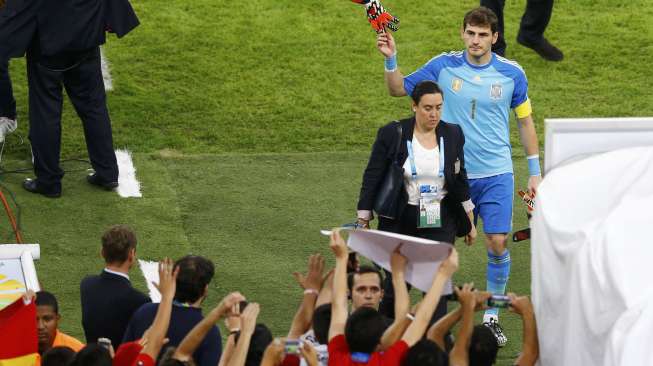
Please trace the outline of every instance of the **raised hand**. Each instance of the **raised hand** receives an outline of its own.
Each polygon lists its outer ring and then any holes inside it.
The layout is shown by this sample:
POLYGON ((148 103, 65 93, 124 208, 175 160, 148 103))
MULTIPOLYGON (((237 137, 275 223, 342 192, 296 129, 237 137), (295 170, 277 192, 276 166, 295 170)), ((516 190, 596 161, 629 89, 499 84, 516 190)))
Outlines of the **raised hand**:
POLYGON ((348 251, 347 246, 341 235, 339 229, 334 229, 331 234, 330 239, 330 247, 332 251, 337 259, 347 259, 348 255, 348 251))
POLYGON ((390 260, 391 269, 393 274, 401 272, 401 273, 405 272, 406 265, 408 260, 400 251, 402 244, 399 244, 396 249, 392 252, 390 260))
POLYGON ((473 289, 473 283, 465 283, 459 290, 458 287, 454 287, 454 290, 458 299, 458 300, 463 308, 474 308, 476 305, 476 301, 475 292, 473 289))
POLYGON ((439 269, 439 271, 446 275, 447 277, 451 277, 458 269, 459 265, 458 253, 455 248, 452 248, 449 257, 443 261, 439 269))
POLYGON ((154 285, 161 294, 162 298, 166 297, 169 298, 173 298, 176 290, 176 279, 180 268, 174 268, 174 263, 170 258, 166 258, 159 262, 159 283, 154 285))
POLYGON ((323 282, 323 276, 325 264, 324 258, 319 254, 314 254, 309 257, 308 264, 308 270, 306 275, 298 272, 294 272, 293 275, 298 284, 305 290, 308 289, 320 290, 323 282))
POLYGON ((256 326, 256 322, 258 315, 260 311, 260 307, 258 303, 249 303, 241 315, 241 334, 246 334, 251 336, 254 332, 256 326))
POLYGON ((319 366, 317 353, 314 347, 307 342, 303 342, 302 346, 300 348, 300 352, 305 361, 308 366, 319 366))
POLYGON ((244 296, 238 292, 232 292, 223 298, 220 302, 215 308, 220 315, 228 317, 233 316, 239 316, 239 303, 246 300, 244 296))
POLYGON ((507 295, 510 299, 510 305, 509 310, 522 316, 533 314, 534 310, 533 311, 533 306, 528 296, 518 296, 512 292, 507 295))

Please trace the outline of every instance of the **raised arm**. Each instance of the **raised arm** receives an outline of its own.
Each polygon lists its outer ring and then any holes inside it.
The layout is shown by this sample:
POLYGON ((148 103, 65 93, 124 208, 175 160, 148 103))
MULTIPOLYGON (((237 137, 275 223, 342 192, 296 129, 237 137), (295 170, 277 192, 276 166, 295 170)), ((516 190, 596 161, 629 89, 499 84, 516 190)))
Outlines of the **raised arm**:
POLYGON ((261 308, 258 303, 249 303, 241 315, 241 332, 237 342, 236 341, 236 346, 231 358, 226 363, 227 366, 244 366, 249 348, 252 336, 255 330, 257 317, 261 308))
POLYGON ((473 321, 475 302, 475 295, 472 289, 474 284, 464 284, 461 290, 454 288, 459 301, 461 305, 462 315, 462 324, 459 330, 457 339, 449 356, 449 361, 451 366, 467 366, 469 363, 469 347, 474 326, 473 321))
POLYGON ((331 269, 324 278, 323 281, 322 288, 319 295, 316 301, 315 308, 325 304, 331 304, 332 300, 333 279, 334 269, 331 269))
POLYGON ((439 346, 441 350, 446 351, 446 347, 444 339, 445 335, 459 322, 462 317, 462 308, 460 307, 455 310, 450 312, 439 320, 429 328, 426 335, 427 339, 431 340, 439 346))
POLYGON ((532 304, 527 296, 517 297, 514 293, 509 293, 508 296, 510 297, 511 303, 510 310, 520 315, 523 323, 523 336, 522 351, 514 364, 521 366, 530 366, 535 364, 539 356, 539 349, 535 316, 532 304))
MULTIPOLYGON (((462 319, 463 311, 462 306, 443 317, 430 327, 426 335, 428 339, 434 342, 443 350, 445 350, 444 336, 462 319)), ((488 298, 490 298, 492 294, 489 292, 482 292, 474 291, 475 295, 476 305, 473 311, 478 311, 487 309, 486 303, 488 298)))
POLYGON ((229 294, 203 319, 186 335, 175 351, 173 358, 180 361, 185 362, 191 360, 194 353, 204 339, 206 335, 216 323, 223 317, 229 314, 238 303, 245 300, 244 296, 238 292, 234 292, 229 294))
POLYGON ((400 71, 397 65, 397 60, 396 45, 393 36, 388 32, 382 32, 377 35, 377 48, 381 54, 385 57, 385 82, 390 95, 396 97, 405 96, 406 92, 404 88, 403 80, 404 76, 400 71))
POLYGON ((172 308, 172 304, 176 288, 176 280, 179 268, 173 269, 173 263, 171 259, 166 258, 159 263, 159 283, 157 287, 162 297, 156 313, 154 321, 143 337, 141 342, 145 345, 141 352, 148 355, 155 361, 164 343, 164 340, 168 330, 172 308))
POLYGON ((445 283, 455 272, 458 268, 458 253, 453 247, 449 256, 440 266, 437 272, 430 288, 424 297, 415 315, 415 318, 404 334, 402 338, 409 346, 413 346, 424 334, 434 311, 441 296, 445 283))
POLYGON ((311 323, 316 302, 322 285, 324 266, 324 258, 319 254, 314 254, 309 257, 308 264, 308 270, 306 276, 298 272, 293 273, 296 280, 303 290, 303 296, 302 301, 294 317, 287 337, 291 339, 296 339, 310 329, 311 323))
POLYGON ((332 314, 329 330, 329 341, 338 335, 344 334, 348 314, 347 303, 347 275, 346 270, 348 253, 346 244, 342 238, 338 229, 334 229, 330 238, 330 247, 335 255, 336 261, 334 274, 333 289, 332 314))
POLYGON ((381 350, 385 350, 400 339, 412 321, 407 315, 409 311, 410 304, 410 300, 405 278, 405 270, 407 262, 407 258, 400 253, 401 244, 391 254, 391 262, 392 279, 395 296, 395 317, 393 323, 384 333, 380 342, 381 346, 381 350))

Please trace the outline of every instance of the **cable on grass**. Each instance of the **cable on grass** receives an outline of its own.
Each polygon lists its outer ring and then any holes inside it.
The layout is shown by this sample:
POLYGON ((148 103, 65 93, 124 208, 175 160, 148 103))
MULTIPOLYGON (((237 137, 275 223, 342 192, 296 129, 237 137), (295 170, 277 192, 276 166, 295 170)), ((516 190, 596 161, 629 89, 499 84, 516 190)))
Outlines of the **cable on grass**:
MULTIPOLYGON (((11 225, 15 235, 17 243, 21 244, 23 243, 22 236, 20 230, 19 223, 14 216, 12 211, 10 207, 2 190, 0 190, 0 199, 2 202, 11 225)), ((0 184, 1 187, 9 192, 11 197, 19 212, 20 208, 18 205, 12 192, 3 185, 0 184)))

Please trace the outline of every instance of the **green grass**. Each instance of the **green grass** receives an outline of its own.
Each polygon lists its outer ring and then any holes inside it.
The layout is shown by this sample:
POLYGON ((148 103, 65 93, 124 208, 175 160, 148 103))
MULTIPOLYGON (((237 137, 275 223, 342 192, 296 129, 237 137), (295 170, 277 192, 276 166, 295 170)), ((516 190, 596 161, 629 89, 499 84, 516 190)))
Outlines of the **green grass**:
MULTIPOLYGON (((329 151, 367 150, 374 136, 373 131, 387 121, 408 115, 408 99, 388 97, 383 81, 382 59, 375 47, 375 37, 365 19, 362 7, 346 0, 325 2, 256 0, 236 3, 229 1, 136 0, 134 6, 143 24, 121 41, 111 35, 105 51, 111 63, 115 87, 109 98, 116 144, 140 152, 174 149, 186 153, 329 151)), ((548 38, 566 53, 562 63, 548 63, 514 41, 525 1, 507 1, 505 10, 508 57, 518 60, 527 72, 538 132, 543 133, 543 119, 550 117, 592 117, 653 115, 648 82, 648 62, 653 56, 653 21, 653 4, 647 0, 619 1, 599 0, 557 1, 547 33, 548 38)), ((397 35, 399 65, 404 72, 410 72, 441 52, 462 48, 458 30, 464 12, 475 5, 475 1, 441 1, 416 3, 387 0, 383 4, 402 20, 397 35)), ((80 124, 67 102, 64 120, 63 156, 85 156, 80 124)), ((26 93, 23 61, 15 60, 11 66, 18 101, 21 135, 27 134, 26 93)), ((6 153, 19 158, 27 158, 30 150, 15 137, 9 137, 6 153)))
MULTIPOLYGON (((135 0, 133 4, 143 25, 120 41, 112 37, 104 48, 112 66, 115 91, 108 96, 116 146, 133 150, 144 195, 143 199, 125 199, 91 188, 84 181, 83 163, 67 162, 63 199, 49 200, 23 192, 19 185, 24 175, 2 174, 1 183, 14 192, 22 210, 21 221, 26 241, 42 244, 42 257, 36 266, 43 286, 60 297, 64 330, 82 338, 78 288, 81 277, 100 271, 99 237, 109 224, 126 223, 134 227, 140 240, 138 254, 143 258, 178 257, 188 253, 202 254, 214 260, 218 270, 206 305, 213 305, 227 292, 237 289, 264 306, 260 317, 280 336, 286 331, 300 294, 289 273, 303 268, 307 254, 317 251, 328 255, 326 241, 317 230, 352 221, 363 167, 378 126, 409 114, 407 98, 388 98, 382 78, 382 59, 375 47, 375 39, 361 7, 346 0, 323 2, 280 0, 227 1, 135 0)), ((558 0, 546 36, 566 53, 562 63, 548 63, 514 41, 525 1, 509 0, 505 9, 508 57, 518 60, 526 71, 541 145, 544 118, 562 117, 653 116, 649 82, 649 63, 653 56, 653 3, 643 0, 558 0)), ((468 0, 413 3, 387 0, 383 4, 403 22, 397 35, 399 66, 408 73, 441 52, 462 48, 457 29, 464 13, 478 2, 468 0)), ((29 166, 27 95, 24 60, 12 60, 11 71, 19 112, 19 131, 7 137, 2 165, 6 171, 29 166)), ((81 124, 66 100, 63 119, 62 158, 87 158, 81 124)), ((459 244, 462 265, 455 282, 474 281, 483 289, 486 256, 481 238, 473 248, 459 244)), ((513 262, 509 291, 530 293, 530 248, 528 242, 511 246, 513 262)), ((501 317, 511 342, 500 352, 500 364, 509 364, 520 348, 521 324, 510 314, 501 317)), ((523 156, 515 127, 512 134, 518 188, 525 185, 523 156)), ((523 206, 515 205, 515 229, 527 226, 523 206)), ((131 272, 136 286, 145 289, 142 277, 135 271, 131 272)), ((8 224, 0 234, 7 241, 13 241, 8 224)))

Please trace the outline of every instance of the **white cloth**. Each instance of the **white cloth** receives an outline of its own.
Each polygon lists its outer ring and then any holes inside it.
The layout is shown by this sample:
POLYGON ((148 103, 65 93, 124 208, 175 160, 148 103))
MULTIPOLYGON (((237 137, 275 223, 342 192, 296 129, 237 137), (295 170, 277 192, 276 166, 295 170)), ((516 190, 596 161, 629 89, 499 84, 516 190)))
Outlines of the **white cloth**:
POLYGON ((653 225, 653 147, 640 147, 609 152, 553 169, 545 178, 539 188, 532 223, 532 298, 535 309, 540 347, 540 365, 653 365, 653 287, 649 284, 653 276, 653 247, 650 230, 653 225))
POLYGON ((411 161, 408 157, 403 165, 404 173, 404 181, 406 190, 408 194, 408 203, 412 205, 419 205, 420 194, 419 185, 435 185, 442 189, 444 182, 444 178, 438 176, 440 161, 440 156, 438 147, 431 149, 424 148, 419 142, 417 138, 412 138, 412 145, 417 175, 417 179, 412 179, 411 161))

